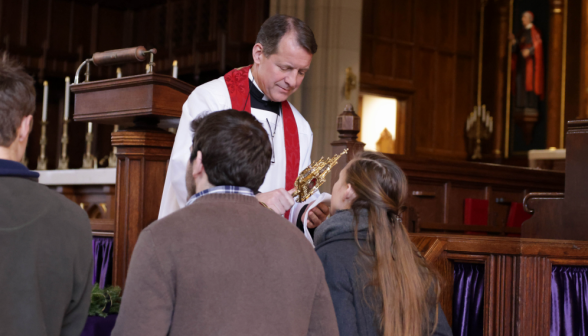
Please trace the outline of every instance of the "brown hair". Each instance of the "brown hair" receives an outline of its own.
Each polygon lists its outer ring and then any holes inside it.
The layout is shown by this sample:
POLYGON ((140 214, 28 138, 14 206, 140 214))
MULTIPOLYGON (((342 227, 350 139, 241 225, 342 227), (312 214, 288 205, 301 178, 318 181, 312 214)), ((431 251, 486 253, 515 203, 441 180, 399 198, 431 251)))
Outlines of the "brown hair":
MULTIPOLYGON (((349 183, 357 196, 352 205, 352 210, 355 216, 355 232, 356 242, 371 269, 369 288, 376 293, 376 305, 371 305, 379 318, 381 334, 385 336, 393 335, 397 336, 430 335, 435 329, 430 330, 429 312, 432 307, 437 307, 439 284, 436 275, 429 270, 427 264, 411 241, 406 230, 399 217, 399 213, 403 207, 407 191, 407 180, 402 170, 391 160, 381 153, 364 152, 357 158, 350 162, 346 168, 347 183, 349 183), (368 210, 368 229, 367 244, 359 244, 357 226, 359 212, 364 209, 368 210)), ((438 321, 435 316, 434 327, 438 321)))
POLYGON ((233 110, 225 110, 208 114, 194 120, 191 125, 194 136, 190 162, 192 163, 197 155, 198 151, 202 151, 202 162, 210 183, 216 186, 224 185, 241 186, 257 191, 263 182, 271 163, 272 149, 267 132, 254 116, 249 113, 233 110))
POLYGON ((14 60, 9 57, 8 53, 4 52, 0 57, 0 146, 9 147, 14 141, 23 118, 34 113, 35 109, 35 99, 36 95, 33 78, 25 72, 22 67, 14 60))
POLYGON ((260 43, 263 47, 263 52, 266 57, 268 57, 273 54, 277 53, 279 43, 284 35, 293 29, 297 36, 297 43, 303 48, 311 54, 315 54, 317 50, 317 46, 313 32, 305 22, 295 17, 279 14, 270 17, 263 23, 258 33, 256 43, 260 43))

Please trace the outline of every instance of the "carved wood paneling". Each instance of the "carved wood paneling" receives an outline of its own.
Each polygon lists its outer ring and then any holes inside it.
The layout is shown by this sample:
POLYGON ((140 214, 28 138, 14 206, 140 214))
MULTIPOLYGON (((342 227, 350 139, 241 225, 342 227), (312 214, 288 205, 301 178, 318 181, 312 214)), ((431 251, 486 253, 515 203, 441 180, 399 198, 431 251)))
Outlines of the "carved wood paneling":
POLYGON ((117 169, 116 200, 117 214, 115 231, 114 250, 113 283, 120 286, 124 285, 132 252, 142 229, 157 219, 160 205, 168 162, 173 144, 174 134, 151 131, 126 131, 113 133, 112 144, 117 147, 117 156, 118 160, 117 169))
POLYGON ((462 124, 475 102, 476 72, 475 73, 477 42, 478 2, 463 0, 400 0, 388 1, 364 0, 362 33, 361 70, 361 83, 362 91, 367 92, 383 89, 393 96, 408 92, 415 98, 410 110, 411 122, 406 124, 405 153, 466 159, 466 149, 462 124))
POLYGON ((509 237, 490 237, 434 234, 410 234, 411 239, 432 267, 439 275, 443 284, 440 301, 450 323, 452 322, 453 276, 453 264, 458 261, 485 264, 484 295, 484 335, 549 335, 551 316, 551 275, 552 265, 588 265, 588 242, 544 239, 525 239, 509 237))
MULTIPOLYGON (((387 155, 401 167, 408 179, 408 196, 405 204, 409 209, 404 218, 404 222, 408 229, 415 232, 432 231, 460 232, 471 231, 473 226, 464 226, 464 204, 466 198, 485 199, 489 201, 489 209, 488 226, 479 229, 496 234, 519 233, 521 229, 505 227, 512 202, 522 203, 526 194, 533 191, 545 191, 560 192, 564 190, 565 175, 560 172, 546 171, 479 163, 461 162, 437 159, 426 159, 401 155, 387 155)), ((527 237, 549 237, 548 233, 543 230, 523 229, 527 237)))

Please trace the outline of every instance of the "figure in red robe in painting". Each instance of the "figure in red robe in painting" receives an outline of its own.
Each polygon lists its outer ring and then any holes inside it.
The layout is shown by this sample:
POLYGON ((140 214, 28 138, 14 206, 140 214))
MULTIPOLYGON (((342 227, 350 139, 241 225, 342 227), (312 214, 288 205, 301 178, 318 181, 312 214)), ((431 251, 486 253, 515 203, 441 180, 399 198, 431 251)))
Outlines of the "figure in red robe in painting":
POLYGON ((538 117, 538 106, 539 100, 544 100, 544 75, 543 52, 543 46, 540 32, 533 24, 534 16, 532 12, 526 11, 522 16, 523 30, 515 37, 512 33, 510 39, 513 46, 512 63, 513 81, 512 90, 515 115, 525 116, 528 121, 530 117, 538 117))

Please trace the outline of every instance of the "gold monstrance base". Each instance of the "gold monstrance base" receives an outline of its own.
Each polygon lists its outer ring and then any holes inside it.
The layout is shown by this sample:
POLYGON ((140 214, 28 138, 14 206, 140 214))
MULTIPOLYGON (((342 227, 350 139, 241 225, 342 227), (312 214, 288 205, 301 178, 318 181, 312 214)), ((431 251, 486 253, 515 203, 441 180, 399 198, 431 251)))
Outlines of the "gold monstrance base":
POLYGON ((297 202, 304 202, 317 191, 320 186, 326 181, 326 176, 337 163, 341 156, 348 153, 348 149, 345 149, 342 153, 331 158, 326 159, 322 158, 317 162, 315 162, 301 172, 295 182, 296 192, 291 196, 295 197, 298 196, 297 202))

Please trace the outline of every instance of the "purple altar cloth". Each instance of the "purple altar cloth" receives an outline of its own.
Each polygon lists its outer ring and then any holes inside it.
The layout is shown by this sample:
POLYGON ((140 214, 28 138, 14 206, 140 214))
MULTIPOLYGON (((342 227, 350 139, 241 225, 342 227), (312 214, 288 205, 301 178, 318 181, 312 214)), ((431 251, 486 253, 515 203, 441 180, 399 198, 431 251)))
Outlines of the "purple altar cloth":
POLYGON ((85 326, 80 336, 110 336, 115 324, 118 314, 111 314, 104 318, 99 316, 88 316, 85 326))
POLYGON ((484 264, 455 263, 454 268, 454 283, 453 306, 453 323, 452 328, 454 336, 483 335, 484 305, 484 264))
POLYGON ((94 266, 94 274, 93 283, 99 283, 99 287, 104 288, 110 284, 112 271, 112 251, 113 239, 108 237, 94 237, 92 241, 93 246, 94 266))
POLYGON ((588 267, 566 266, 553 266, 551 277, 551 322, 550 335, 555 336, 576 335, 583 336, 588 335, 588 267))

